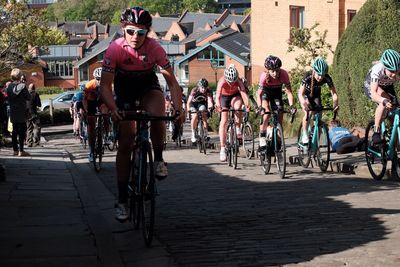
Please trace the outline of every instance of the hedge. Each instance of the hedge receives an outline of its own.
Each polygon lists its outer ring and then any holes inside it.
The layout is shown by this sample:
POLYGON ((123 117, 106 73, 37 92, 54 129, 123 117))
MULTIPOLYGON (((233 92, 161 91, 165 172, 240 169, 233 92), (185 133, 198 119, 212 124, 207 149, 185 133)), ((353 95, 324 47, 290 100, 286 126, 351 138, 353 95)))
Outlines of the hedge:
MULTIPOLYGON (((380 56, 384 50, 390 48, 400 51, 400 35, 397 33, 400 28, 400 2, 397 0, 368 0, 356 15, 343 34, 336 48, 333 65, 333 76, 338 93, 340 106, 339 117, 342 122, 348 126, 366 126, 367 122, 373 118, 376 105, 364 95, 363 88, 363 84, 369 69, 373 66, 373 62, 379 60, 380 56)), ((399 89, 398 84, 396 87, 397 96, 399 89)))

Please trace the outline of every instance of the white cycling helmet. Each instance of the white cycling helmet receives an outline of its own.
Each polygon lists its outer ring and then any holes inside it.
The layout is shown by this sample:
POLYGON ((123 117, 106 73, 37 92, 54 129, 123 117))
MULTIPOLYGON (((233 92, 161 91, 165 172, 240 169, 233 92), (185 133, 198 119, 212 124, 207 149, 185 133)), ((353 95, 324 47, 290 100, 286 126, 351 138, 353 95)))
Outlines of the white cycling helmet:
POLYGON ((238 78, 238 73, 237 69, 236 69, 234 64, 230 64, 225 70, 224 72, 224 76, 225 80, 231 83, 235 82, 238 78))
POLYGON ((97 68, 93 71, 93 75, 95 79, 100 80, 102 71, 102 69, 103 68, 99 67, 97 68))

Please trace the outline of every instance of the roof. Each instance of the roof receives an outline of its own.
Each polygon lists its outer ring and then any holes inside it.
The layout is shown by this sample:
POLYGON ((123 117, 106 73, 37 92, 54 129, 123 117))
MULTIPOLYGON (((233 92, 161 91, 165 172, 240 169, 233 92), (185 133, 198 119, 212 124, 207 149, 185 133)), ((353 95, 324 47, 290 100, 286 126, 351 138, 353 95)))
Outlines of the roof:
MULTIPOLYGON (((208 24, 212 26, 214 25, 215 20, 217 20, 221 15, 222 14, 208 13, 200 13, 186 12, 181 17, 179 22, 182 23, 193 22, 193 32, 197 31, 199 28, 203 28, 208 24)), ((241 15, 235 15, 229 14, 222 23, 226 25, 230 25, 234 20, 238 25, 242 21, 244 17, 241 15)))
POLYGON ((173 22, 178 21, 178 18, 174 17, 153 17, 152 24, 152 30, 157 33, 162 32, 167 32, 171 26, 173 22))
POLYGON ((46 48, 48 49, 41 49, 39 52, 39 57, 43 60, 75 60, 80 58, 79 49, 81 45, 77 44, 73 45, 51 45, 46 48))
POLYGON ((106 50, 111 42, 121 36, 118 32, 115 33, 109 37, 103 40, 94 46, 93 46, 92 50, 88 53, 80 60, 75 63, 74 67, 78 68, 82 65, 98 55, 106 50))
POLYGON ((232 34, 224 36, 212 42, 206 44, 193 50, 178 60, 177 60, 176 64, 180 64, 186 61, 198 53, 207 48, 211 46, 220 51, 239 62, 241 64, 245 66, 249 66, 250 64, 249 58, 247 56, 250 52, 250 39, 249 34, 245 33, 233 32, 232 34))

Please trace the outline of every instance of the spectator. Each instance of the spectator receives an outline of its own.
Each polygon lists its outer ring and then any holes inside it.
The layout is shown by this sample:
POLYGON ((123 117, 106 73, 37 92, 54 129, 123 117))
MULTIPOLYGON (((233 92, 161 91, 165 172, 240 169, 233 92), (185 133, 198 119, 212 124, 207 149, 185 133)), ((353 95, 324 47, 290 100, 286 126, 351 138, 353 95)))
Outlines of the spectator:
POLYGON ((332 152, 336 151, 337 154, 341 154, 350 153, 357 151, 363 151, 363 146, 365 139, 358 136, 352 134, 350 130, 346 128, 340 126, 340 122, 337 120, 332 120, 329 125, 329 137, 331 141, 332 152))
POLYGON ((27 109, 26 102, 30 99, 30 95, 27 88, 25 83, 21 82, 22 73, 20 69, 14 68, 11 72, 11 77, 12 81, 7 88, 7 92, 10 109, 10 120, 13 125, 12 138, 12 143, 14 152, 14 156, 31 156, 28 152, 24 151, 24 142, 26 135, 27 125, 26 127, 27 117, 27 109))
POLYGON ((32 82, 28 87, 28 90, 30 94, 31 98, 31 100, 27 102, 28 115, 27 126, 27 146, 29 147, 36 146, 40 146, 40 137, 41 133, 40 118, 39 119, 37 108, 41 106, 41 100, 39 95, 36 91, 35 86, 32 82))

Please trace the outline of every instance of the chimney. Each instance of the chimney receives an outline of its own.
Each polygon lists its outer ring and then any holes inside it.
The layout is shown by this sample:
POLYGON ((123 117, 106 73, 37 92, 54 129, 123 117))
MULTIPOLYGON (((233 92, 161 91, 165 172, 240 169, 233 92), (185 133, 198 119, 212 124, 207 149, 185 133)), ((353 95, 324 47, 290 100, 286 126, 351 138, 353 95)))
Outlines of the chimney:
POLYGON ((109 36, 110 26, 107 22, 105 25, 105 34, 104 32, 105 38, 108 38, 110 35, 109 36))

